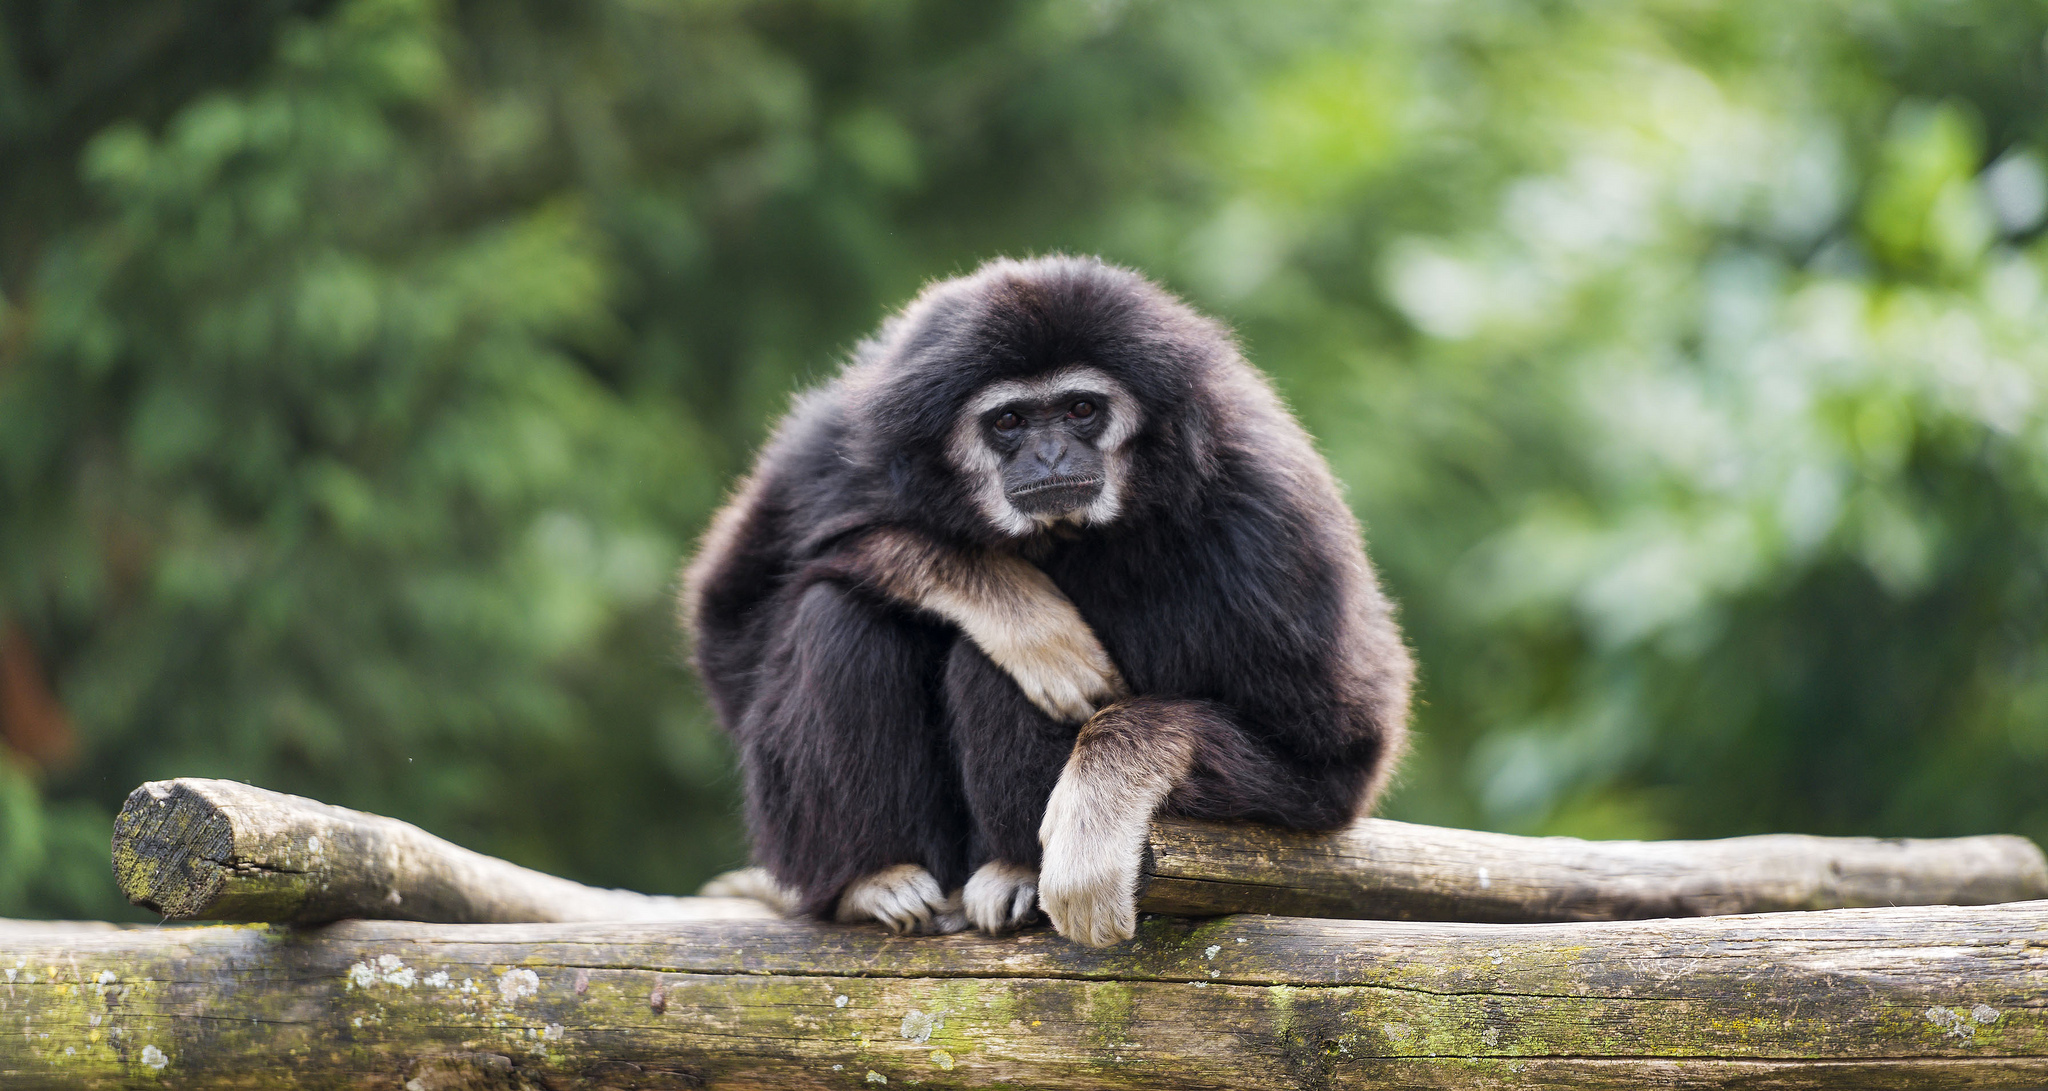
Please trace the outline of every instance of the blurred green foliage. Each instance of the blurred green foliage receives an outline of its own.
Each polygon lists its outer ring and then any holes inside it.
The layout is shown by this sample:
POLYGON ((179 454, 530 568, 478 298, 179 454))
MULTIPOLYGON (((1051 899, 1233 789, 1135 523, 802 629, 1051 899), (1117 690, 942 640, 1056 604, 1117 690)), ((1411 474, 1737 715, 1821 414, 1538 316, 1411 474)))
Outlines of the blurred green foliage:
POLYGON ((1146 270, 1235 324, 1345 477, 1424 665, 1419 746, 1387 812, 1424 821, 1597 836, 1708 836, 1776 829, 1930 835, 2048 827, 2048 306, 2043 284, 2045 6, 2018 2, 1311 2, 1044 0, 985 2, 246 0, 0 0, 0 622, 27 636, 80 744, 71 763, 0 751, 0 914, 118 916, 104 846, 112 809, 144 779, 223 775, 403 817, 478 848, 593 882, 680 891, 741 857, 728 755, 678 660, 667 596, 676 563, 783 403, 920 284, 1001 252, 1092 251, 1146 270))

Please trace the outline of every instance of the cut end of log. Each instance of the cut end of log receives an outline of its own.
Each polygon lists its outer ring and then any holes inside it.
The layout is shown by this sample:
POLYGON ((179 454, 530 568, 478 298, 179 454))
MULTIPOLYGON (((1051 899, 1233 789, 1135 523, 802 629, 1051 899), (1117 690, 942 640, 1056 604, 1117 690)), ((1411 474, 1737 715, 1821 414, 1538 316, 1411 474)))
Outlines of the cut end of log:
POLYGON ((114 873, 121 892, 132 903, 177 920, 194 915, 218 899, 231 871, 234 836, 230 822, 215 805, 174 780, 146 783, 130 794, 114 822, 112 844, 114 873))
MULTIPOLYGON (((1925 840, 1768 835, 1695 842, 1593 842, 1442 829, 1372 818, 1323 834, 1167 817, 1154 822, 1147 850, 1139 910, 1187 917, 1242 913, 1503 923, 1637 919, 1893 905, 1967 905, 2048 898, 2048 861, 2031 841, 2007 835, 1925 840)), ((129 900, 171 918, 311 923, 352 917, 460 923, 667 920, 770 916, 793 901, 764 870, 750 867, 718 877, 694 900, 592 888, 463 849, 406 823, 229 781, 182 779, 146 784, 131 795, 115 823, 113 854, 117 882, 129 900)))
POLYGON ((456 923, 747 919, 776 916, 771 907, 743 897, 682 898, 594 888, 463 849, 404 822, 225 780, 185 778, 146 784, 132 793, 114 822, 113 861, 117 883, 128 900, 171 919, 316 923, 348 918, 417 920, 456 923))

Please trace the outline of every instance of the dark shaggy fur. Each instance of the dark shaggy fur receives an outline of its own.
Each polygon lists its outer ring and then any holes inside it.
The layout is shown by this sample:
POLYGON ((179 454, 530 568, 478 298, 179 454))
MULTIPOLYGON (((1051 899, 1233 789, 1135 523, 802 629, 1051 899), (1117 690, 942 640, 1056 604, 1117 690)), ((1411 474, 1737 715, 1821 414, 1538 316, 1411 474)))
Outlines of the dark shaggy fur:
POLYGON ((756 857, 814 913, 827 915, 847 882, 895 863, 922 864, 949 890, 989 859, 1038 866, 1040 819, 1080 729, 1042 714, 1003 671, 948 624, 890 597, 857 563, 867 534, 906 529, 950 549, 1022 555, 1045 572, 1093 628, 1136 699, 1102 711, 1096 730, 1127 739, 1153 730, 1192 746, 1190 770, 1166 803, 1172 813, 1316 829, 1338 827, 1365 810, 1403 746, 1412 664, 1361 546, 1359 530, 1321 456, 1223 329, 1135 274, 1094 260, 1055 257, 991 263, 969 276, 933 285, 882 329, 835 380, 802 396, 716 523, 688 572, 683 611, 717 715, 741 748, 756 857), (946 454, 960 408, 983 386, 1075 364, 1094 366, 1121 382, 1143 407, 1121 515, 1108 526, 1054 529, 1016 540, 988 524, 946 454))

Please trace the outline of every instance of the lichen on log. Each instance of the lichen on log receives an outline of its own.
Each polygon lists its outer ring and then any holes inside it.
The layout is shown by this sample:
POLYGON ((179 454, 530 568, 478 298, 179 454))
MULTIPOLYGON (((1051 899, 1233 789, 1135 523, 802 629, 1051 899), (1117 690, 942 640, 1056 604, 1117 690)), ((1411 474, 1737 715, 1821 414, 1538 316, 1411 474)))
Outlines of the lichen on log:
POLYGON ((1777 1087, 1991 1087, 2048 1083, 2048 902, 1974 908, 1928 907, 1582 924, 1504 925, 1280 918, 1148 919, 1134 941, 1097 952, 1040 930, 1013 937, 894 938, 873 927, 762 920, 621 924, 446 925, 356 921, 322 927, 238 926, 0 936, 0 1086, 30 1089, 277 1087, 434 1091, 444 1088, 1027 1087, 1060 1089, 1777 1087))

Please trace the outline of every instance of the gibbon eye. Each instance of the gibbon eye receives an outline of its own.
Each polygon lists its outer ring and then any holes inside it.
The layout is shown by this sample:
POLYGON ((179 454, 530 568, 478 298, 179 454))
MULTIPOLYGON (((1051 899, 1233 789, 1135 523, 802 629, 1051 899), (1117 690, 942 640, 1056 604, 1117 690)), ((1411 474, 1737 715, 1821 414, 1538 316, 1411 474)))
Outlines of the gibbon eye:
POLYGON ((1014 430, 1022 424, 1022 419, 1013 412, 1006 412, 993 423, 997 431, 1008 432, 1014 430))
POLYGON ((1095 413, 1095 408, 1090 401, 1082 400, 1074 403, 1070 408, 1068 415, 1075 419, 1087 419, 1095 413))

